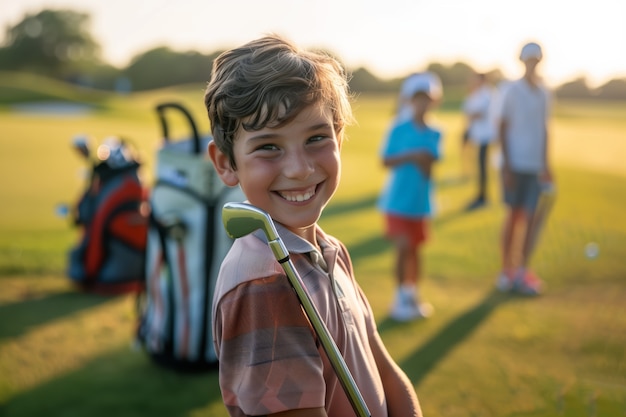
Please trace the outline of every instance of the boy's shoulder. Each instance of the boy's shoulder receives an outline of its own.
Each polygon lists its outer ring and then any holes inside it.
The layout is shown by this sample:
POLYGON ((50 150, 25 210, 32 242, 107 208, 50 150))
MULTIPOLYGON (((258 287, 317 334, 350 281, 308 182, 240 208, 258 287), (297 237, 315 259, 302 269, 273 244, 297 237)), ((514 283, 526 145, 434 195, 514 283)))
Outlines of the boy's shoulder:
POLYGON ((275 259, 271 250, 266 241, 257 237, 254 233, 239 238, 234 241, 229 251, 223 260, 220 271, 220 284, 225 292, 245 282, 283 272, 281 268, 275 259))
POLYGON ((437 136, 438 139, 443 133, 443 128, 440 126, 436 124, 432 123, 428 123, 427 128, 428 130, 437 136))
MULTIPOLYGON (((285 273, 275 257, 268 244, 267 239, 261 231, 257 231, 237 239, 233 243, 222 263, 220 274, 230 280, 228 286, 233 287, 244 282, 277 274, 285 273)), ((274 223, 283 243, 291 255, 308 253, 315 250, 315 247, 305 240, 299 237, 278 223, 274 223)), ((340 252, 345 251, 345 245, 335 237, 327 234, 317 225, 317 232, 320 239, 337 248, 340 252)))
POLYGON ((405 120, 400 120, 395 123, 392 129, 400 131, 414 131, 418 133, 423 132, 432 132, 441 133, 443 128, 435 124, 430 122, 422 126, 418 127, 412 119, 403 119, 405 120))
POLYGON ((398 130, 411 129, 414 127, 413 120, 410 118, 404 117, 406 118, 400 118, 394 121, 394 123, 392 127, 392 130, 398 130))
POLYGON ((343 242, 335 236, 328 234, 317 224, 317 229, 316 233, 318 234, 318 239, 323 240, 337 249, 341 253, 348 254, 347 248, 343 242))
POLYGON ((430 123, 422 126, 418 126, 411 120, 401 122, 394 126, 394 127, 389 134, 390 141, 393 143, 409 143, 413 144, 426 143, 438 143, 443 136, 442 129, 435 125, 430 123))
MULTIPOLYGON (((220 276, 224 277, 222 284, 229 288, 233 288, 242 283, 269 276, 284 273, 283 269, 275 258, 274 254, 268 244, 267 239, 262 232, 258 231, 237 239, 233 243, 222 263, 220 271, 220 276)), ((315 247, 305 240, 294 234, 278 223, 275 223, 278 234, 291 255, 305 254, 314 251, 315 247)), ((319 225, 316 225, 318 238, 327 244, 337 249, 340 257, 349 257, 346 246, 337 238, 324 232, 319 225)))

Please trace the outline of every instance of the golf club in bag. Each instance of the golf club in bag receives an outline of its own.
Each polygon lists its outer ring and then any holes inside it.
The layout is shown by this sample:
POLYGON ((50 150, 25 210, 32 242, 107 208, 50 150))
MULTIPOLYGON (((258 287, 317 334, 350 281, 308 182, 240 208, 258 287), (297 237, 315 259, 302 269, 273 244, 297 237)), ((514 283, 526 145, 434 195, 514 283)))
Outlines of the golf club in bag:
POLYGON ((355 382, 337 346, 331 336, 325 324, 322 320, 290 258, 289 253, 279 235, 269 214, 254 206, 246 203, 225 203, 222 212, 222 218, 227 234, 234 239, 247 235, 259 229, 266 235, 270 247, 276 259, 281 265, 302 306, 305 313, 314 329, 331 364, 358 417, 367 417, 371 415, 355 382))

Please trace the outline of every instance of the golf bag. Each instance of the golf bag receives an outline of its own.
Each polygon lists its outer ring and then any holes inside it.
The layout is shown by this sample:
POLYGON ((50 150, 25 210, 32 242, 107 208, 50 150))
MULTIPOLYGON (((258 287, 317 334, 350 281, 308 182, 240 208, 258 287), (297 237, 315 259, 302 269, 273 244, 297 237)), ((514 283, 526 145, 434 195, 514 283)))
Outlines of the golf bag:
POLYGON ((202 371, 216 368, 217 360, 214 350, 210 315, 215 282, 221 263, 233 242, 225 232, 221 219, 221 208, 227 201, 244 201, 243 194, 238 187, 230 189, 222 183, 206 153, 211 137, 200 137, 192 117, 184 107, 175 103, 165 103, 156 107, 163 132, 164 144, 157 154, 156 179, 150 198, 151 215, 148 231, 145 292, 140 304, 140 318, 137 333, 138 340, 156 363, 181 371, 202 371), (192 132, 191 139, 172 141, 169 136, 168 121, 165 113, 169 110, 175 110, 185 116, 192 132))
MULTIPOLYGON (((68 275, 83 291, 106 294, 116 294, 139 291, 143 283, 143 276, 147 230, 147 217, 141 213, 142 205, 146 200, 146 192, 138 176, 139 162, 131 156, 125 143, 113 138, 99 148, 103 153, 102 159, 94 163, 89 184, 73 211, 73 222, 81 228, 82 236, 78 245, 70 250, 69 255, 68 275)), ((89 151, 83 142, 83 156, 89 158, 89 151)))

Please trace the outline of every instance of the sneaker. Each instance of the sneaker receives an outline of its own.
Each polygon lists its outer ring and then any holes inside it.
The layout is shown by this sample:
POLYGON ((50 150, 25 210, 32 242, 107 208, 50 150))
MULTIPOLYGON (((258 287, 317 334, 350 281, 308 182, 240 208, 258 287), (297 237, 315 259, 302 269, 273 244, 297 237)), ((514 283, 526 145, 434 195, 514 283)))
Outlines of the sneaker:
POLYGON ((531 296, 535 296, 541 294, 542 290, 543 283, 541 279, 535 274, 531 271, 527 269, 520 269, 516 275, 514 283, 513 290, 517 293, 524 295, 531 296))
POLYGON ((499 275, 496 281, 495 285, 498 290, 502 292, 509 292, 513 289, 515 281, 514 278, 514 274, 508 271, 502 271, 499 275))
POLYGON ((396 321, 405 322, 428 317, 432 314, 433 308, 431 304, 427 303, 419 303, 413 298, 404 298, 402 299, 397 299, 390 311, 390 317, 396 321))

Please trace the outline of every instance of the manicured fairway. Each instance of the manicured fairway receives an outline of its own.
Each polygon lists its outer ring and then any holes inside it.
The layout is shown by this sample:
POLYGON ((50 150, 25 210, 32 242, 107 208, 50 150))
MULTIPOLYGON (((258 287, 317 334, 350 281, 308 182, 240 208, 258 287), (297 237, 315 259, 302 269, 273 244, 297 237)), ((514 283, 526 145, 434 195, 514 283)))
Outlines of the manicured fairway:
MULTIPOLYGON (((460 151, 461 115, 454 111, 436 111, 434 119, 445 131, 445 156, 436 169, 438 215, 432 221, 432 235, 425 251, 424 296, 436 307, 434 317, 422 322, 399 324, 385 318, 393 293, 391 248, 382 237, 382 220, 374 205, 386 174, 376 155, 392 113, 393 97, 362 96, 354 103, 358 124, 349 128, 342 152, 344 159, 342 186, 321 220, 322 227, 346 242, 352 254, 358 279, 370 299, 389 350, 413 381, 426 416, 582 416, 626 416, 626 214, 626 140, 626 104, 556 103, 553 130, 552 157, 555 166, 559 197, 532 263, 547 284, 546 295, 533 299, 508 296, 493 291, 493 282, 498 271, 498 235, 503 213, 495 168, 490 171, 490 204, 482 210, 466 214, 461 210, 474 194, 474 181, 460 181, 462 163, 460 151), (596 258, 585 256, 585 246, 592 241, 600 247, 596 258)), ((209 132, 202 104, 202 85, 184 89, 108 98, 100 103, 102 110, 81 116, 57 116, 0 111, 0 397, 1 417, 61 416, 157 416, 170 417, 227 416, 220 397, 216 374, 180 375, 153 366, 142 352, 132 348, 136 315, 133 297, 106 298, 76 293, 64 275, 67 251, 79 237, 68 221, 55 215, 56 204, 73 202, 84 185, 84 164, 68 145, 76 133, 87 133, 102 139, 110 135, 123 135, 135 143, 144 160, 143 172, 147 185, 151 181, 155 151, 159 144, 159 125, 152 107, 162 101, 184 100, 196 116, 202 131, 209 132)), ((187 132, 181 120, 176 134, 187 132)))

